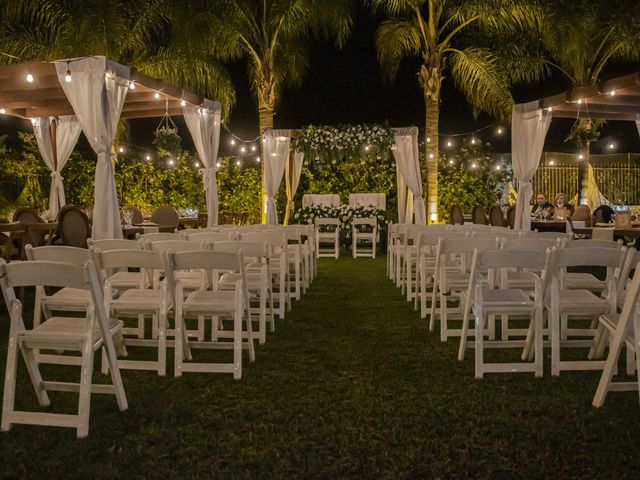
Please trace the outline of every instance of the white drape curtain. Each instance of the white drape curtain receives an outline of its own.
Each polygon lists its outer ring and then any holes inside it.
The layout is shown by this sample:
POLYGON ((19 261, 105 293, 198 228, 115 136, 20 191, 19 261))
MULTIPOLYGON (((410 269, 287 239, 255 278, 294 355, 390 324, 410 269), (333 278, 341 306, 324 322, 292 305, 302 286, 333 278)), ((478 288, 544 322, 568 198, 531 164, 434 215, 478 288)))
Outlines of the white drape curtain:
POLYGON ((264 185, 267 198, 264 206, 265 210, 267 224, 276 225, 278 221, 277 207, 275 197, 279 189, 288 160, 292 130, 273 130, 269 129, 264 132, 264 185))
POLYGON ((525 104, 514 105, 512 117, 512 163, 514 176, 518 181, 518 191, 516 209, 515 229, 529 230, 531 223, 529 211, 529 203, 533 193, 531 181, 538 167, 548 130, 552 119, 551 111, 538 109, 538 101, 525 104))
POLYGON ((122 238, 122 233, 112 158, 112 146, 117 126, 127 93, 131 69, 108 60, 103 56, 96 56, 55 62, 59 81, 90 144, 98 158, 96 166, 92 237, 96 239, 113 238, 122 238), (72 77, 71 83, 64 81, 68 68, 72 77))
POLYGON ((640 134, 640 114, 636 114, 636 125, 638 130, 639 136, 640 134))
POLYGON ((294 152, 292 161, 286 161, 285 172, 286 191, 287 199, 287 204, 285 218, 285 223, 288 223, 295 207, 293 199, 297 191, 304 161, 304 153, 300 152, 294 152))
POLYGON ((51 172, 51 182, 49 200, 49 209, 52 215, 56 216, 61 207, 65 205, 65 199, 62 172, 77 142, 81 129, 80 125, 75 116, 71 115, 57 117, 38 117, 34 119, 33 128, 39 151, 45 163, 51 172), (51 128, 55 121, 55 140, 51 134, 51 128))
MULTIPOLYGON (((407 202, 408 190, 405 183, 401 173, 397 164, 396 163, 397 193, 397 205, 398 223, 401 224, 405 223, 406 215, 407 202)), ((411 216, 413 213, 411 211, 411 216)))
POLYGON ((183 108, 185 121, 193 139, 198 154, 204 166, 202 170, 207 209, 207 227, 218 225, 218 196, 216 176, 216 165, 219 147, 221 109, 218 102, 206 100, 202 107, 188 105, 183 108))
MULTIPOLYGON (((395 141, 393 152, 399 171, 403 178, 407 186, 413 194, 413 203, 416 224, 426 224, 426 213, 419 161, 418 146, 418 131, 417 127, 394 129, 395 135, 395 141)), ((410 215, 406 215, 405 219, 405 223, 411 223, 413 219, 410 215)))

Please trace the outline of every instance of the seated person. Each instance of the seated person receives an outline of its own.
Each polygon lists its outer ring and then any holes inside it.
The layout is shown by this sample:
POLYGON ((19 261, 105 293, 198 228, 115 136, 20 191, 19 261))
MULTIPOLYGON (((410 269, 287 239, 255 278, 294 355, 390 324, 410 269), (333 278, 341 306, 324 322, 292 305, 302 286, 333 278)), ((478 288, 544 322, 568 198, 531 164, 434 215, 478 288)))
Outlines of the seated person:
POLYGON ((533 218, 542 220, 543 219, 547 219, 551 217, 553 213, 553 206, 547 200, 546 194, 539 193, 536 197, 536 204, 532 207, 531 214, 533 218))
POLYGON ((574 209, 573 205, 569 204, 566 199, 566 197, 564 193, 561 192, 556 195, 554 203, 554 208, 556 211, 560 208, 564 208, 568 212, 568 216, 569 216, 573 215, 574 209))

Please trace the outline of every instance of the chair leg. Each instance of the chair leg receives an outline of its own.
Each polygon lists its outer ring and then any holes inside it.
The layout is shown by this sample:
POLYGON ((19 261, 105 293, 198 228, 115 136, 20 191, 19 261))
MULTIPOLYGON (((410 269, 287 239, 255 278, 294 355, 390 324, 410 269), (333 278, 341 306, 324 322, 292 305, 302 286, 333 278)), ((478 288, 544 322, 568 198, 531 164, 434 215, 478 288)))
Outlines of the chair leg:
POLYGON ((543 322, 543 309, 540 305, 540 308, 536 308, 534 320, 535 324, 533 335, 534 335, 535 348, 535 378, 543 378, 543 357, 544 353, 543 348, 543 338, 542 334, 543 322))
POLYGON ((558 311, 552 311, 549 320, 550 325, 551 347, 551 372, 552 376, 560 376, 560 368, 559 364, 560 360, 560 315, 558 311))
POLYGON ((168 313, 164 312, 159 315, 158 340, 158 373, 161 377, 166 375, 166 349, 167 351, 166 340, 167 314, 168 313))
MULTIPOLYGON (((621 315, 620 320, 614 333, 611 342, 608 355, 592 403, 593 407, 602 407, 609 389, 612 380, 624 339, 627 328, 627 322, 621 315)), ((635 343, 637 344, 637 339, 635 343)))
POLYGON ((77 430, 77 438, 83 438, 88 436, 90 412, 91 386, 92 380, 94 351, 91 341, 85 341, 82 354, 83 358, 81 369, 81 375, 79 389, 78 423, 77 430))
POLYGON ((267 293, 266 288, 262 288, 259 293, 259 300, 260 304, 259 311, 259 343, 262 344, 266 343, 266 322, 267 300, 267 293))
POLYGON ((484 313, 480 308, 475 317, 475 378, 482 379, 484 373, 483 364, 484 362, 483 357, 484 337, 483 333, 484 327, 484 313))
POLYGON ((243 318, 243 308, 236 308, 234 316, 234 344, 233 348, 234 362, 234 379, 239 380, 242 376, 242 342, 243 330, 242 326, 243 318))
MULTIPOLYGON (((43 379, 40 373, 34 350, 29 348, 21 348, 22 355, 26 365, 27 369, 29 375, 40 406, 46 407, 51 404, 46 391, 42 386, 43 379)), ((15 374, 14 372, 14 383, 15 381, 15 374)))

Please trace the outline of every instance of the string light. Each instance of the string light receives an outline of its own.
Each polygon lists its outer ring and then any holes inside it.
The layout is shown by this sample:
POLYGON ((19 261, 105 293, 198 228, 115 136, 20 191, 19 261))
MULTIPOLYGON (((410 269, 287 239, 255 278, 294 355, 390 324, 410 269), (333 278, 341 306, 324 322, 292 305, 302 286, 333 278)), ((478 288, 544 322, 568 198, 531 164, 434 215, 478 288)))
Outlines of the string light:
POLYGON ((611 96, 615 96, 616 95, 616 91, 614 90, 613 89, 610 93, 611 96))
POLYGON ((502 135, 503 134, 503 130, 500 126, 497 130, 497 134, 500 135, 502 135))
POLYGON ((217 162, 216 165, 217 168, 220 168, 221 167, 221 163, 219 162, 217 162))
POLYGON ((124 147, 120 146, 118 150, 119 152, 120 153, 124 153, 124 147))
POLYGON ((67 61, 67 68, 65 77, 65 81, 66 83, 70 83, 72 80, 69 63, 69 61, 67 61))
POLYGON ((449 165, 454 165, 454 160, 452 159, 449 160, 449 165))
POLYGON ((612 143, 610 144, 609 144, 608 148, 611 150, 615 149, 615 145, 612 143))
POLYGON ((230 141, 230 143, 232 146, 236 144, 235 139, 232 138, 230 141))
POLYGON ((584 156, 581 152, 578 156, 578 157, 579 160, 583 160, 584 158, 584 156))
POLYGON ((554 160, 551 160, 547 163, 551 166, 554 166, 555 164, 554 160))
POLYGON ((252 145, 251 148, 252 151, 256 151, 256 146, 254 145, 252 145))
POLYGON ((132 81, 130 81, 129 84, 129 88, 130 90, 134 90, 136 87, 135 83, 132 81))
POLYGON ((151 160, 151 155, 147 154, 145 158, 148 162, 149 161, 151 160))
POLYGON ((34 125, 35 126, 37 122, 37 119, 34 117, 32 117, 31 120, 32 125, 34 125))
POLYGON ((245 153, 246 149, 243 145, 240 149, 241 153, 245 153))
POLYGON ((186 106, 186 102, 185 100, 181 100, 181 106, 184 107, 186 106))
POLYGON ((173 166, 175 164, 175 160, 171 158, 167 160, 167 162, 169 166, 173 166))
POLYGON ((475 164, 477 163, 472 163, 471 165, 471 169, 475 169, 477 165, 475 164))
POLYGON ((583 100, 582 99, 578 99, 577 102, 578 104, 582 104, 583 102, 583 100))
POLYGON ((426 140, 427 143, 431 143, 431 138, 429 137, 427 137, 426 140))
POLYGON ((432 153, 430 153, 429 156, 430 159, 433 159, 434 158, 434 154, 432 153))
POLYGON ((154 98, 157 100, 160 99, 160 94, 159 92, 155 92, 154 94, 154 98))
POLYGON ((471 139, 471 144, 475 144, 476 143, 476 139, 474 138, 471 139))
POLYGON ((26 81, 29 83, 33 83, 34 81, 34 77, 31 72, 29 72, 26 77, 26 81))
POLYGON ((450 141, 447 142, 447 147, 450 147, 448 148, 452 147, 452 142, 450 141))
POLYGON ((5 113, 6 115, 6 109, 4 107, 0 107, 0 114, 4 115, 5 113))
POLYGON ((495 169, 499 171, 501 170, 501 165, 496 165, 495 169))
POLYGON ((260 163, 261 160, 259 156, 257 157, 256 158, 256 162, 260 163))
POLYGON ((369 151, 370 147, 371 146, 367 145, 365 147, 365 151, 369 151))
POLYGON ((241 162, 238 160, 236 163, 236 164, 238 167, 241 166, 241 162))
POLYGON ((200 164, 197 160, 194 164, 194 165, 195 168, 199 168, 200 166, 200 164))

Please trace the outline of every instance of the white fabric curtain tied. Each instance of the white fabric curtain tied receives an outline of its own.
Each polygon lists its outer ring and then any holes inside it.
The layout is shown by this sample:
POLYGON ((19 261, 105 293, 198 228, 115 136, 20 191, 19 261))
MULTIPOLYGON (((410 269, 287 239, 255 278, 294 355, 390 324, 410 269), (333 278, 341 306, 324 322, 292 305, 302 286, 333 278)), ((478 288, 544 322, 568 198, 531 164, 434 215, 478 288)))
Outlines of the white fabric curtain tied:
POLYGON ((288 224, 295 207, 294 198, 298 188, 304 160, 304 152, 294 152, 293 158, 293 162, 286 162, 285 172, 286 188, 287 197, 289 200, 287 204, 286 216, 285 220, 288 224))
POLYGON ((274 225, 278 223, 277 205, 275 201, 275 197, 280 187, 286 166, 290 150, 291 134, 291 130, 275 130, 269 129, 264 132, 264 185, 267 198, 264 206, 265 210, 267 224, 274 225))
MULTIPOLYGON (((403 178, 406 185, 413 194, 413 203, 415 222, 417 224, 426 224, 426 210, 423 195, 423 189, 419 162, 418 139, 418 131, 417 127, 394 129, 395 137, 395 141, 393 152, 397 165, 398 170, 403 178)), ((409 202, 406 202, 407 209, 404 221, 409 224, 413 219, 409 208, 409 202)))
POLYGON ((60 208, 66 204, 63 183, 63 178, 60 173, 65 166, 77 142, 81 129, 76 117, 72 115, 57 117, 37 117, 32 125, 39 150, 46 165, 51 171, 51 182, 49 200, 49 209, 54 217, 56 216, 60 208), (55 134, 55 139, 51 138, 51 125, 56 121, 55 134), (53 147, 55 141, 55 154, 53 147))
POLYGON ((518 181, 518 191, 516 209, 515 229, 529 230, 531 222, 529 210, 529 203, 533 193, 531 181, 538 167, 544 145, 547 132, 551 123, 552 115, 550 111, 539 109, 537 101, 524 104, 514 105, 512 119, 512 161, 514 176, 518 181))
POLYGON ((96 56, 76 59, 70 62, 64 60, 55 62, 59 82, 91 146, 97 155, 92 233, 93 239, 122 238, 121 222, 115 182, 113 165, 111 159, 111 150, 121 112, 129 89, 130 69, 108 60, 103 56, 96 56), (74 79, 70 82, 64 81, 68 69, 74 79))
POLYGON ((193 140, 200 159, 205 167, 202 171, 207 210, 207 226, 210 227, 218 224, 218 211, 219 207, 215 165, 218 157, 221 117, 220 103, 205 99, 204 105, 200 107, 189 105, 183 107, 184 118, 193 140))

